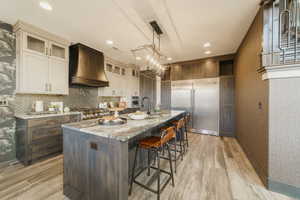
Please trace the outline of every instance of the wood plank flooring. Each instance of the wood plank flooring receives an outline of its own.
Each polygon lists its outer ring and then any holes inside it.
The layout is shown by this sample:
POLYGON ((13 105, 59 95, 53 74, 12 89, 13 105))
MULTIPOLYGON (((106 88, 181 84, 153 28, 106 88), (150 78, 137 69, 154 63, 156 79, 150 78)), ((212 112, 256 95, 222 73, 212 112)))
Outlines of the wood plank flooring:
MULTIPOLYGON (((190 148, 183 161, 180 160, 175 177, 175 187, 168 185, 161 195, 161 200, 290 200, 291 198, 266 190, 236 140, 232 138, 223 138, 194 134, 189 134, 190 148)), ((17 200, 67 200, 62 193, 63 175, 63 156, 61 155, 27 167, 23 167, 20 163, 0 169, 0 200, 6 200, 10 199, 17 200)), ((133 188, 133 194, 130 196, 129 200, 156 200, 156 195, 143 189, 135 184, 133 188)), ((168 164, 165 162, 161 164, 168 170, 168 164)), ((152 180, 152 184, 155 188, 156 181, 152 180)), ((141 178, 147 180, 146 176, 141 178)))

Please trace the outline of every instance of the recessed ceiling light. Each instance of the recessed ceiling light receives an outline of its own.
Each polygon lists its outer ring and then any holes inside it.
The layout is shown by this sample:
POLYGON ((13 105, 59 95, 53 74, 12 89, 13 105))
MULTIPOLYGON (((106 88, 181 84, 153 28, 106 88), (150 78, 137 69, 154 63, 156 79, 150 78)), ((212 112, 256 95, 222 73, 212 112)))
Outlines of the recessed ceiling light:
POLYGON ((138 56, 137 55, 136 60, 141 60, 142 58, 138 56))
POLYGON ((205 54, 211 54, 211 51, 205 51, 205 54))
POLYGON ((108 45, 112 45, 113 43, 113 41, 111 40, 106 40, 106 42, 108 45))
POLYGON ((168 57, 167 60, 170 61, 173 59, 170 57, 168 57))
POLYGON ((202 46, 206 47, 210 47, 212 45, 208 42, 207 42, 202 46))
POLYGON ((46 10, 51 11, 53 9, 51 5, 46 1, 40 1, 39 6, 40 4, 40 7, 46 10))

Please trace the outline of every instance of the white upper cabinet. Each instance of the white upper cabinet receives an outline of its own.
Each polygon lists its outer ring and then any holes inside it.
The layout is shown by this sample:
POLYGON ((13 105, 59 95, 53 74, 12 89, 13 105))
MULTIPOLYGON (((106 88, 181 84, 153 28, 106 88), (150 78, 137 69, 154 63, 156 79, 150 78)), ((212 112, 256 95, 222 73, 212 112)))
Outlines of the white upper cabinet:
POLYGON ((68 50, 69 42, 59 37, 23 22, 19 21, 14 27, 17 35, 17 93, 44 94, 63 95, 67 95, 69 90, 68 81, 68 70, 69 66, 68 59, 68 50))
POLYGON ((139 96, 139 78, 135 75, 133 76, 131 68, 127 68, 120 66, 107 63, 105 69, 106 74, 109 82, 109 87, 105 87, 99 88, 98 96, 114 96, 127 97, 129 101, 131 97, 132 96, 139 96))
POLYGON ((31 66, 26 68, 21 69, 19 77, 20 77, 20 81, 19 90, 23 92, 24 93, 34 93, 45 94, 47 93, 49 68, 48 67, 48 63, 49 61, 47 57, 32 53, 26 52, 24 52, 22 57, 22 61, 21 61, 23 66, 31 66))

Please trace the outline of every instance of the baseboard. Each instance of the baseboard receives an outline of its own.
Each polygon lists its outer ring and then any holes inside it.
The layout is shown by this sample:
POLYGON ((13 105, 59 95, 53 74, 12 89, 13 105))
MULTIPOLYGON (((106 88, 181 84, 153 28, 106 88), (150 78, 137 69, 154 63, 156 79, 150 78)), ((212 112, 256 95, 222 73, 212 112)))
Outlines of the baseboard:
POLYGON ((268 186, 269 190, 276 192, 281 193, 286 195, 300 200, 300 188, 290 185, 275 181, 269 179, 268 182, 268 186))

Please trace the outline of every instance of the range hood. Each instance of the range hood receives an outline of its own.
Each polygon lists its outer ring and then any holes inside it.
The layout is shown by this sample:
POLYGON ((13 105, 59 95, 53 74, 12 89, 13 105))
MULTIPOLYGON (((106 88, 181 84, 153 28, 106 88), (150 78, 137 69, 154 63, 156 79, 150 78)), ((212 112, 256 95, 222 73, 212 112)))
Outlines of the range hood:
POLYGON ((109 86, 109 83, 105 73, 104 66, 104 56, 102 52, 96 50, 79 43, 74 45, 70 46, 69 67, 69 78, 70 86, 77 86, 100 87, 105 87, 109 86))

